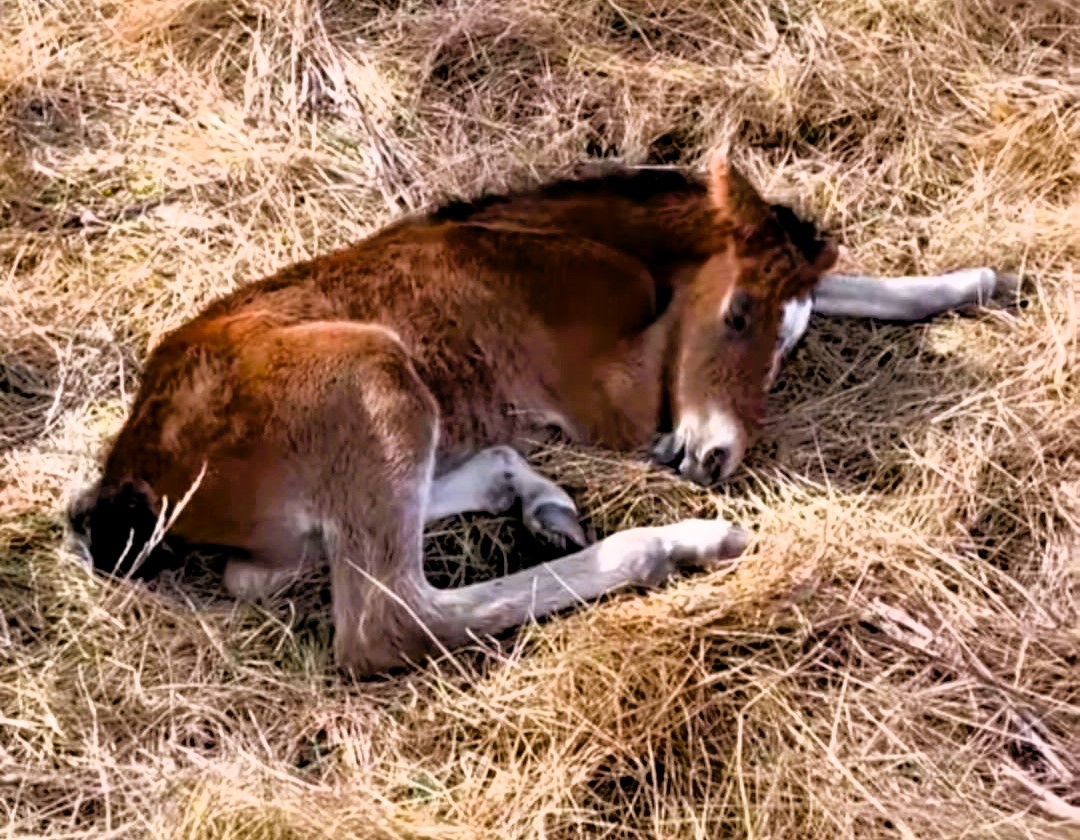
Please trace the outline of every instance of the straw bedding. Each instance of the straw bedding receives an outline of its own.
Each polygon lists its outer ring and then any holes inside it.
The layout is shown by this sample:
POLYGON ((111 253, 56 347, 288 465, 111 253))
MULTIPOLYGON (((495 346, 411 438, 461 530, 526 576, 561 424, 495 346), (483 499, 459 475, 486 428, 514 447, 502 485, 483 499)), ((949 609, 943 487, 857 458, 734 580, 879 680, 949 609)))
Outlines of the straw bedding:
MULTIPOLYGON (((973 0, 445 0, 283 0, 0 0, 0 746, 0 810, 8 836, 232 838, 944 838, 1078 837, 1080 822, 1080 383, 1076 265, 1080 259, 1080 18, 1071 3, 973 0), (605 452, 550 448, 536 462, 575 493, 593 533, 716 511, 756 529, 749 555, 729 572, 684 578, 659 591, 628 593, 392 678, 352 683, 329 666, 325 586, 317 579, 266 609, 232 604, 197 570, 151 589, 89 577, 62 539, 61 513, 121 421, 148 346, 216 295, 288 263, 362 236, 401 212, 566 173, 587 157, 695 165, 710 147, 726 146, 771 199, 792 203, 840 236, 861 268, 887 274, 987 264, 1024 275, 1023 307, 944 316, 912 327, 816 318, 772 395, 766 433, 735 480, 708 494, 638 460, 605 452)), ((497 574, 543 556, 514 521, 467 517, 432 529, 431 575, 447 584, 497 574)))

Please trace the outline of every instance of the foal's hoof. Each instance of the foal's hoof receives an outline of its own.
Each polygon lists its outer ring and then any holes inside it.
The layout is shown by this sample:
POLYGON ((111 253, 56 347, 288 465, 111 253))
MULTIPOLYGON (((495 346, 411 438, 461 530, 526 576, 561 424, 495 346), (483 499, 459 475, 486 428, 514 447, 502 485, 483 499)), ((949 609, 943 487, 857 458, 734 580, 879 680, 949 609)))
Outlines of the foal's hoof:
POLYGON ((749 542, 748 534, 742 529, 731 525, 724 520, 688 519, 669 527, 677 534, 671 547, 671 560, 677 568, 690 569, 698 568, 709 569, 727 565, 727 561, 733 560, 743 554, 749 542))
POLYGON ((540 505, 525 517, 525 523, 531 532, 540 538, 562 549, 566 549, 572 546, 586 547, 587 541, 579 522, 576 510, 553 502, 547 502, 540 505))
POLYGON ((1000 305, 1009 306, 1017 304, 1020 296, 1024 289, 1024 285, 1020 276, 1016 274, 1005 272, 995 272, 995 281, 992 299, 1000 305))
MULTIPOLYGON (((713 571, 732 567, 732 561, 744 552, 749 542, 746 532, 722 519, 686 519, 670 525, 649 527, 627 531, 628 539, 645 540, 645 546, 638 555, 640 565, 637 580, 643 586, 658 586, 673 575, 694 571, 713 571)), ((614 540, 622 536, 617 534, 609 539, 614 540)))
POLYGON ((1009 272, 1001 272, 988 267, 962 268, 940 276, 950 283, 957 297, 953 308, 961 312, 970 313, 984 307, 1011 307, 1019 304, 1024 285, 1020 276, 1009 272))

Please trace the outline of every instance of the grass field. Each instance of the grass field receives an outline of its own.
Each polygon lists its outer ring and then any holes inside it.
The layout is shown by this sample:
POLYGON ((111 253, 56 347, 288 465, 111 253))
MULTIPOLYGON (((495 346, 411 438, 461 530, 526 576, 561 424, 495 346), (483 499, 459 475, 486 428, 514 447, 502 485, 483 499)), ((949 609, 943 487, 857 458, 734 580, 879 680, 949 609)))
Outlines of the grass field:
MULTIPOLYGON (((7 837, 344 838, 1080 838, 1080 14, 1069 0, 445 0, 0 0, 0 833, 7 837), (603 452, 547 450, 538 462, 577 496, 595 533, 717 510, 757 530, 747 558, 732 572, 683 579, 658 592, 627 594, 409 673, 357 684, 328 664, 329 625, 319 585, 264 609, 232 604, 198 573, 150 589, 91 578, 63 542, 62 512, 119 426, 149 345, 215 296, 284 265, 362 236, 405 210, 565 173, 590 156, 696 165, 712 146, 726 146, 771 198, 794 204, 840 236, 861 268, 888 274, 986 264, 1024 276, 1024 307, 945 316, 913 327, 816 318, 773 393, 767 432, 735 480, 710 495, 640 461, 603 452)), ((453 521, 431 535, 433 574, 449 580, 494 573, 534 553, 513 521, 453 521)))

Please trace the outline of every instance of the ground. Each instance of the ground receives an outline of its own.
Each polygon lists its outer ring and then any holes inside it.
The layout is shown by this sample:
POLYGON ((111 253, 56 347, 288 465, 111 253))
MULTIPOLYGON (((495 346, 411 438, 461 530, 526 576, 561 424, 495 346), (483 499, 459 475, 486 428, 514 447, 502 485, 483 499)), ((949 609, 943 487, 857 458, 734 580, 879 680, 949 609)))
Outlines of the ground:
MULTIPOLYGON (((1069 0, 445 0, 0 0, 0 812, 7 836, 234 838, 1021 838, 1077 837, 1080 830, 1080 314, 1080 18, 1069 0), (913 327, 817 318, 774 390, 764 437, 734 481, 708 494, 638 460, 602 452, 548 450, 536 461, 579 499, 594 533, 716 510, 757 530, 746 559, 730 572, 685 578, 659 591, 629 593, 413 671, 363 683, 346 680, 328 664, 329 627, 318 584, 266 609, 236 606, 198 576, 146 587, 91 578, 63 541, 62 513, 120 424, 148 346, 215 296, 281 266, 359 237, 408 209, 565 173, 588 157, 695 165, 715 146, 726 147, 771 198, 793 203, 840 236, 862 268, 887 274, 985 264, 1023 275, 1023 306, 944 316, 913 327)), ((432 535, 433 573, 445 580, 494 572, 536 554, 513 521, 452 521, 432 535)))

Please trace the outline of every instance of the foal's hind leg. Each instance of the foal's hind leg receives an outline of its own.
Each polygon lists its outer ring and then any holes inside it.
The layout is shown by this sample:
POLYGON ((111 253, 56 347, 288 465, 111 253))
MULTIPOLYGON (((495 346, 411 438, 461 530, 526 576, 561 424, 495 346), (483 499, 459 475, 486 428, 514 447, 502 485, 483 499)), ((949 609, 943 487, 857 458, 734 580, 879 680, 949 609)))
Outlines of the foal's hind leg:
POLYGON ((570 544, 585 546, 586 539, 578 521, 578 512, 571 497, 555 483, 536 472, 519 452, 508 446, 498 446, 483 450, 458 467, 433 480, 426 514, 428 522, 459 513, 483 511, 494 514, 505 512, 517 501, 521 501, 524 523, 535 535, 562 548, 570 544))
POLYGON ((709 568, 742 554, 747 542, 744 532, 724 521, 691 519, 664 526, 640 527, 618 532, 578 552, 508 576, 456 589, 434 591, 436 623, 432 625, 444 646, 455 647, 476 636, 486 636, 583 603, 627 586, 656 586, 676 572, 692 568, 709 568))
POLYGON ((636 529, 616 534, 575 554, 502 578, 454 590, 438 590, 424 578, 422 559, 423 529, 433 485, 432 477, 438 433, 438 408, 398 339, 385 331, 362 325, 329 323, 282 329, 274 337, 272 376, 262 387, 273 387, 276 399, 293 407, 276 413, 265 431, 295 468, 295 483, 318 531, 331 569, 336 661, 359 674, 380 671, 468 641, 472 637, 493 634, 625 586, 657 584, 677 569, 737 556, 745 546, 745 535, 721 520, 690 520, 668 526, 636 529))
MULTIPOLYGON (((432 482, 425 515, 426 524, 456 514, 473 512, 504 513, 520 500, 524 523, 536 536, 564 549, 570 545, 585 546, 586 540, 579 523, 577 509, 569 495, 556 484, 533 470, 521 454, 509 446, 496 446, 481 451, 459 466, 438 477, 432 482)), ((294 582, 303 570, 303 564, 283 569, 269 568, 258 561, 235 558, 227 562, 223 582, 226 589, 234 597, 245 600, 259 600, 294 582)))

